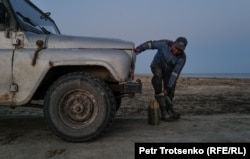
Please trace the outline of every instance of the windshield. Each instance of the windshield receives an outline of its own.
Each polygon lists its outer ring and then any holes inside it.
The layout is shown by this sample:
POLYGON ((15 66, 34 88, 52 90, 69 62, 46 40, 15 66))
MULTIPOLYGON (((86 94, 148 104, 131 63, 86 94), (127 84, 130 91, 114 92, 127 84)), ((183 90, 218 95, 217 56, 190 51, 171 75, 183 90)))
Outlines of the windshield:
POLYGON ((29 31, 34 32, 40 34, 60 34, 60 33, 56 25, 53 20, 49 17, 50 15, 50 13, 44 13, 39 9, 32 3, 28 0, 10 0, 11 5, 13 9, 16 14, 16 16, 21 28, 25 31, 29 31))

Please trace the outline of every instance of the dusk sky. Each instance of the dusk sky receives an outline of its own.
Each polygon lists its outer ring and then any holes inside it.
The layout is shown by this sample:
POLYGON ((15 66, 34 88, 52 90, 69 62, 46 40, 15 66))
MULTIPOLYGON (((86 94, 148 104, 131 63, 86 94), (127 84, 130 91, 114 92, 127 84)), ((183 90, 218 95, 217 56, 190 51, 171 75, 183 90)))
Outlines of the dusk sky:
MULTIPOLYGON (((51 16, 56 22, 62 34, 71 35, 84 36, 105 37, 116 38, 134 42, 136 46, 148 40, 156 40, 165 39, 174 40, 179 36, 185 36, 188 40, 188 45, 186 49, 187 61, 182 73, 250 73, 250 0, 71 0, 31 0, 45 12, 52 12, 51 16)), ((136 73, 151 73, 150 68, 150 64, 155 54, 156 50, 149 50, 137 56, 136 73)))

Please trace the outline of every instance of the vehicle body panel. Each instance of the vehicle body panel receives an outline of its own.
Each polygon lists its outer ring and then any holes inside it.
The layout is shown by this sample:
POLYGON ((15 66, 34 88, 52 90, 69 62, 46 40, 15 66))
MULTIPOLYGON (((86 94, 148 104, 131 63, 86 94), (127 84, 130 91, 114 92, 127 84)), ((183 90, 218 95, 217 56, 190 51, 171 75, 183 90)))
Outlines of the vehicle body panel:
MULTIPOLYGON (((119 85, 130 81, 131 70, 135 67, 136 56, 134 52, 134 43, 117 39, 108 38, 86 37, 63 35, 62 36, 53 20, 40 10, 27 0, 0 0, 0 4, 3 3, 6 7, 8 18, 12 22, 2 26, 6 29, 0 31, 0 72, 1 76, 0 81, 0 105, 17 106, 28 104, 50 70, 57 67, 65 67, 80 66, 81 68, 94 66, 100 66, 97 68, 105 68, 112 77, 112 82, 119 85), (54 27, 55 33, 50 33, 43 27, 50 28, 49 26, 46 26, 46 20, 51 27, 54 27), (27 5, 28 11, 21 7, 23 5, 27 5), (29 15, 29 12, 34 13, 36 14, 29 15), (39 24, 45 26, 37 26, 39 24)), ((133 90, 131 83, 129 89, 133 90)), ((109 79, 103 79, 104 81, 109 79)))
POLYGON ((10 91, 10 86, 12 82, 12 59, 14 48, 14 46, 12 46, 11 41, 10 39, 6 39, 3 31, 0 31, 0 103, 5 105, 9 105, 11 103, 12 99, 12 95, 10 91))

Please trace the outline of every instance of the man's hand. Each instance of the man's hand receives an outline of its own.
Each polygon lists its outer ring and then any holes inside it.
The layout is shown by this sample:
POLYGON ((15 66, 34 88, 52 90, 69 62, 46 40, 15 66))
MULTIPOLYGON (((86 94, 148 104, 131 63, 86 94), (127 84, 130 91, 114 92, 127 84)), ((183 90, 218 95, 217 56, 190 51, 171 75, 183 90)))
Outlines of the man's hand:
POLYGON ((140 49, 136 48, 135 50, 134 48, 134 52, 136 53, 137 56, 140 52, 141 53, 140 49))

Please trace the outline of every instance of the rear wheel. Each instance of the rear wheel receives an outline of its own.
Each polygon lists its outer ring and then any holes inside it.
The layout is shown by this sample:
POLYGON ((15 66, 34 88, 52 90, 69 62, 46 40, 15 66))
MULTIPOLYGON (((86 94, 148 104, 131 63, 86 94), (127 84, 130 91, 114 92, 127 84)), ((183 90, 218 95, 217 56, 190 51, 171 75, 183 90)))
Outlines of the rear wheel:
POLYGON ((110 126, 113 119, 115 115, 116 109, 115 97, 110 89, 107 84, 100 80, 88 74, 82 73, 71 73, 64 76, 58 80, 52 85, 47 94, 45 101, 44 113, 49 125, 56 135, 60 137, 65 140, 79 142, 91 140, 96 138, 103 134, 110 126))

